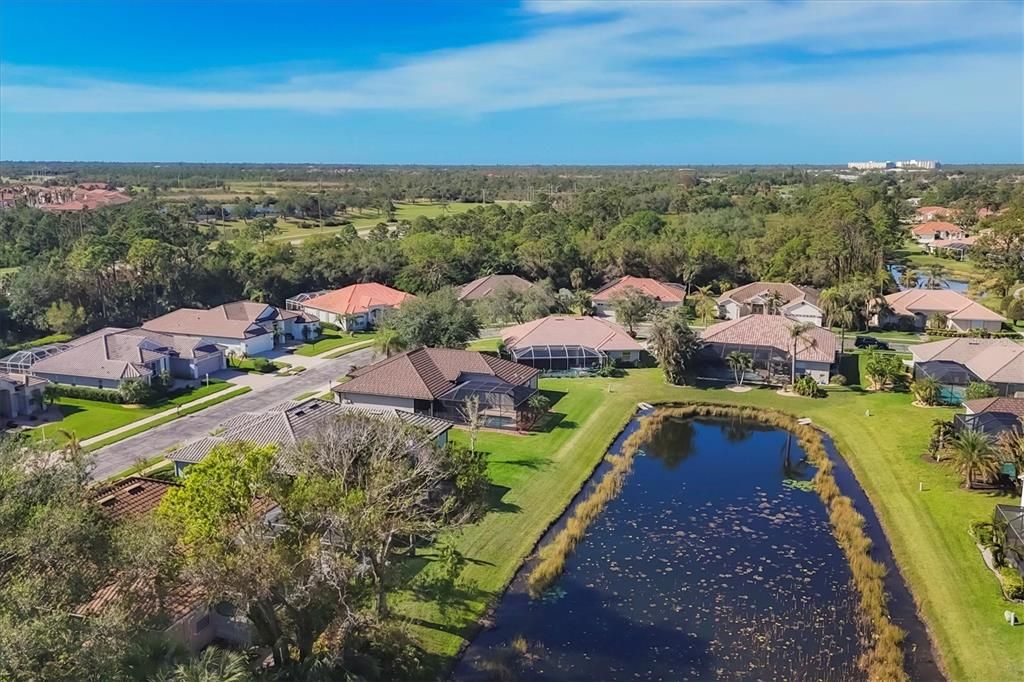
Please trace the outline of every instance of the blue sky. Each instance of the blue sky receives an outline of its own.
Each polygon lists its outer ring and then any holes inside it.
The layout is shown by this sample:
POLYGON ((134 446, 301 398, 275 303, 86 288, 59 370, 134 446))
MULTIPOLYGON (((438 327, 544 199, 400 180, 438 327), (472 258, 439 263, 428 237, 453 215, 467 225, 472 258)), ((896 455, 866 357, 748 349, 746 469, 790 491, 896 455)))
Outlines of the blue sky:
POLYGON ((589 164, 831 163, 859 159, 933 158, 948 162, 1024 163, 1024 4, 1016 2, 639 2, 623 5, 609 0, 501 2, 103 2, 3 1, 0 5, 0 159, 69 160, 489 164, 589 164))

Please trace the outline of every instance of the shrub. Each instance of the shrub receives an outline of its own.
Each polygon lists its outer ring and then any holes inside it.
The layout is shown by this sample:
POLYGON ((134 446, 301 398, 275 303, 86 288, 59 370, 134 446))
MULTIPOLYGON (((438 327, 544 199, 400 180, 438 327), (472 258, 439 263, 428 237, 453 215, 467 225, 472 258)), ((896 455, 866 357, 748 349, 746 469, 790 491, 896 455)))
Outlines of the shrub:
POLYGON ((990 398, 997 396, 997 391, 995 387, 984 382, 971 382, 965 390, 964 399, 968 400, 990 398))
POLYGON ((1004 594, 1008 599, 1015 600, 1024 600, 1024 579, 1016 569, 1006 566, 998 568, 1001 579, 1002 587, 1004 594))
POLYGON ((924 405, 937 405, 941 403, 941 387, 938 381, 929 377, 916 380, 911 384, 911 389, 916 401, 924 405))
POLYGON ((821 397, 825 395, 824 391, 820 387, 813 377, 805 375, 797 379, 793 386, 793 391, 799 395, 807 397, 821 397))
POLYGON ((993 547, 995 543, 995 538, 993 524, 989 522, 978 521, 972 523, 970 527, 971 535, 975 538, 978 543, 984 547, 989 548, 993 547))
POLYGON ((254 370, 261 373, 273 373, 277 368, 271 361, 266 358, 260 357, 251 359, 253 371, 254 370))
POLYGON ((840 386, 846 385, 848 381, 846 376, 838 373, 831 376, 830 380, 830 384, 840 386))
POLYGON ((140 379, 131 379, 123 382, 119 390, 124 402, 130 404, 144 404, 150 402, 156 397, 157 393, 150 385, 140 379))
POLYGON ((119 391, 111 389, 102 389, 80 386, 71 386, 59 384, 52 384, 52 390, 52 394, 56 396, 117 404, 123 404, 126 402, 123 396, 119 391))

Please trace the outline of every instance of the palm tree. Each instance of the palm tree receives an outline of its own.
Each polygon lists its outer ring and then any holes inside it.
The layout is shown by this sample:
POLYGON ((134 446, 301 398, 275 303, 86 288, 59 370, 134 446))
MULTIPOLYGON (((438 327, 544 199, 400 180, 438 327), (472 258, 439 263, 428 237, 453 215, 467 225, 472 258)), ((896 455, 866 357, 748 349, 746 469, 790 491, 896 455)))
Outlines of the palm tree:
POLYGON ((925 270, 925 287, 929 289, 939 289, 944 288, 946 284, 944 279, 946 274, 946 268, 940 264, 929 265, 925 270))
POLYGON ((247 668, 245 659, 238 653, 209 647, 198 656, 187 661, 179 664, 170 670, 161 671, 153 679, 162 682, 246 682, 254 677, 247 668))
POLYGON ((697 301, 695 305, 695 311, 701 318, 702 322, 706 327, 708 318, 718 313, 718 308, 711 294, 711 285, 706 285, 701 287, 697 287, 697 301))
POLYGON ((407 345, 404 339, 395 329, 385 328, 378 331, 374 344, 376 349, 387 357, 397 354, 407 349, 407 345))
POLYGON ((764 298, 767 305, 768 314, 778 314, 781 307, 785 304, 786 300, 782 294, 775 290, 771 290, 764 298))
POLYGON ((810 345, 814 346, 814 340, 808 336, 808 332, 812 329, 813 325, 810 323, 794 323, 789 330, 790 338, 792 342, 791 365, 791 383, 796 383, 796 362, 798 343, 801 340, 808 341, 810 345))
POLYGON ((950 442, 950 453, 957 469, 964 478, 967 488, 972 489, 976 479, 991 479, 999 470, 999 462, 995 455, 990 437, 984 432, 972 429, 965 429, 950 442))
POLYGON ((911 385, 911 389, 916 401, 924 405, 935 405, 939 403, 941 387, 939 383, 936 379, 929 377, 923 377, 914 381, 911 385))
POLYGON ((742 386, 744 378, 745 372, 753 368, 753 360, 751 355, 738 351, 733 351, 727 356, 726 360, 733 372, 738 386, 742 386))
POLYGON ((920 276, 918 271, 908 266, 904 268, 899 277, 899 285, 905 289, 917 288, 920 276))

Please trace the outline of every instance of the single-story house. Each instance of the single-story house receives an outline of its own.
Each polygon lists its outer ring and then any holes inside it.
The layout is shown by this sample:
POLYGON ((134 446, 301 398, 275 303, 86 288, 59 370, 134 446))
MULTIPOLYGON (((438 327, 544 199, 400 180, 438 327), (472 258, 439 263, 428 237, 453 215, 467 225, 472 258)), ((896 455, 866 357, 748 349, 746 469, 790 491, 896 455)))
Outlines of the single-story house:
POLYGON ((509 289, 520 292, 529 289, 534 284, 523 278, 512 274, 495 274, 478 278, 460 287, 457 298, 462 301, 472 302, 488 298, 496 291, 504 289, 509 289))
POLYGON ((467 421, 466 400, 474 396, 478 398, 483 425, 492 428, 517 429, 530 422, 533 416, 527 402, 537 391, 539 370, 485 353, 463 350, 436 348, 420 348, 396 355, 350 373, 351 379, 333 389, 339 402, 375 408, 389 408, 463 423, 467 421))
POLYGON ((174 463, 176 474, 180 476, 188 466, 204 459, 214 447, 226 442, 237 441, 253 442, 259 445, 291 445, 305 440, 327 421, 352 412, 361 412, 383 419, 398 419, 424 431, 424 440, 443 448, 447 443, 449 429, 453 426, 451 422, 425 415, 388 408, 367 407, 310 398, 302 401, 288 401, 265 411, 237 415, 223 423, 215 431, 216 435, 204 437, 178 448, 167 456, 174 463))
POLYGON ((596 291, 591 298, 597 315, 613 316, 614 301, 628 290, 632 289, 648 296, 656 301, 660 307, 665 308, 675 307, 682 304, 685 299, 685 287, 675 283, 662 282, 652 278, 642 277, 624 276, 607 284, 596 291))
POLYGON ((285 305, 291 310, 300 311, 319 321, 336 325, 346 331, 361 331, 374 327, 384 312, 391 309, 399 308, 405 301, 416 297, 412 295, 375 282, 355 284, 335 290, 303 293, 289 299, 285 305))
POLYGON ((798 321, 823 326, 824 313, 818 304, 819 292, 814 288, 785 283, 759 281, 734 288, 725 292, 715 300, 718 304, 720 317, 727 320, 734 320, 744 316, 766 314, 780 314, 798 321))
POLYGON ((929 253, 947 253, 953 255, 959 260, 963 260, 968 252, 973 248, 977 241, 978 236, 970 236, 954 239, 942 239, 933 241, 927 244, 929 253))
MULTIPOLYGON (((140 579, 130 586, 114 581, 98 590, 74 615, 81 617, 91 617, 99 615, 112 604, 124 598, 128 589, 138 602, 139 619, 161 623, 164 632, 194 654, 216 641, 243 646, 250 638, 249 625, 244 619, 231 616, 233 609, 210 606, 210 601, 202 590, 192 582, 182 579, 158 586, 151 581, 140 579)), ((130 476, 97 491, 94 499, 104 513, 115 521, 128 520, 152 513, 169 490, 178 486, 175 482, 137 476, 130 476)), ((259 511, 271 514, 273 507, 272 503, 267 503, 259 511)))
MULTIPOLYGON (((704 346, 701 352, 703 358, 708 364, 707 370, 722 378, 732 376, 725 362, 729 354, 736 351, 750 355, 753 361, 753 370, 761 379, 770 382, 789 382, 794 341, 790 330, 801 322, 782 315, 750 314, 739 318, 710 325, 701 334, 704 346)), ((796 343, 796 376, 811 376, 818 384, 828 384, 835 363, 838 346, 835 335, 828 329, 812 325, 796 343)))
POLYGON ((954 421, 956 429, 968 429, 981 431, 995 437, 1004 431, 1010 430, 1021 427, 1024 422, 1024 398, 1008 397, 996 397, 963 401, 963 406, 965 410, 964 414, 955 416, 954 421))
POLYGON ((911 229, 911 233, 915 241, 926 245, 935 241, 954 239, 963 239, 966 235, 963 229, 951 223, 943 221, 929 221, 916 226, 911 229))
POLYGON ((554 315, 506 328, 500 333, 506 351, 514 361, 545 371, 560 371, 574 369, 599 367, 610 361, 618 365, 637 366, 645 349, 620 326, 603 318, 586 316, 554 315))
POLYGON ((981 382, 993 385, 1000 396, 1014 397, 1018 392, 1024 391, 1024 346, 1007 339, 985 339, 961 337, 920 344, 910 345, 914 379, 926 377, 932 378, 942 384, 945 402, 957 403, 961 400, 965 389, 970 383, 981 382))
POLYGON ((59 349, 42 357, 30 359, 26 371, 36 377, 60 384, 106 389, 118 389, 127 380, 139 379, 148 383, 165 372, 173 377, 193 380, 202 378, 225 368, 224 354, 217 346, 203 339, 159 333, 138 329, 104 328, 90 334, 60 345, 59 349))
MULTIPOLYGON (((24 374, 0 373, 0 420, 7 420, 30 416, 43 409, 46 380, 24 374)), ((4 426, 0 422, 0 429, 4 426)))
POLYGON ((937 206, 922 206, 915 209, 914 221, 924 223, 940 219, 947 219, 953 215, 953 210, 945 207, 937 206))
POLYGON ((945 316, 946 320, 945 328, 953 331, 966 332, 977 329, 993 332, 999 331, 1006 320, 1003 316, 958 292, 944 289, 918 289, 914 288, 887 295, 883 298, 892 312, 874 316, 872 323, 877 326, 888 328, 903 326, 904 323, 916 329, 925 329, 935 315, 945 316))
POLYGON ((202 339, 207 343, 219 345, 229 355, 249 356, 272 351, 276 345, 290 339, 308 339, 319 334, 319 320, 296 310, 287 310, 270 305, 251 301, 236 301, 208 309, 181 308, 144 323, 141 329, 158 333, 202 339))

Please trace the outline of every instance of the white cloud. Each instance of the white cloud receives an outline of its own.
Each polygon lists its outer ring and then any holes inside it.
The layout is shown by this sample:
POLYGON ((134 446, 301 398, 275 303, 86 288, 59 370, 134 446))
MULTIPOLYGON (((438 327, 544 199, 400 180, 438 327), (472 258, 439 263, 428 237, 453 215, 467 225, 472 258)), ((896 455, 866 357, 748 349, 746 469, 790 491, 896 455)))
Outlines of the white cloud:
POLYGON ((202 110, 431 111, 460 117, 544 107, 573 107, 598 114, 640 118, 711 117, 766 119, 885 108, 911 115, 929 115, 942 106, 977 107, 964 96, 976 97, 990 83, 986 106, 993 111, 1021 111, 1021 6, 1015 3, 833 2, 771 3, 654 2, 621 4, 606 1, 525 3, 534 30, 521 38, 423 54, 389 66, 361 71, 297 73, 268 83, 264 73, 249 80, 236 73, 237 88, 196 87, 194 74, 178 85, 120 82, 4 65, 0 78, 0 109, 24 112, 146 112, 202 110), (794 50, 817 58, 795 58, 794 50))

